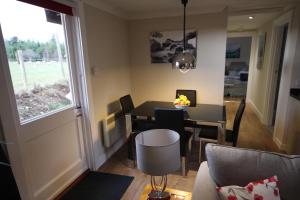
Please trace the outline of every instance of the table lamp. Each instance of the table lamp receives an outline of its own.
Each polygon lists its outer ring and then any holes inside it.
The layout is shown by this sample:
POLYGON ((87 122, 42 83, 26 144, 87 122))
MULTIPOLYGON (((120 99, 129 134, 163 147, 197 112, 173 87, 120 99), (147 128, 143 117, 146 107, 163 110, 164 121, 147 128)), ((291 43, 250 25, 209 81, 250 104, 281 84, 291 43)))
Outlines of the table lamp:
POLYGON ((136 143, 136 148, 137 168, 142 171, 142 172, 151 176, 151 183, 152 191, 148 195, 148 200, 161 199, 170 199, 170 194, 165 191, 167 183, 167 174, 175 171, 180 168, 180 137, 178 133, 174 131, 166 129, 154 129, 145 131, 138 134, 135 139, 136 143), (160 176, 160 180, 158 183, 156 180, 156 176, 160 176))

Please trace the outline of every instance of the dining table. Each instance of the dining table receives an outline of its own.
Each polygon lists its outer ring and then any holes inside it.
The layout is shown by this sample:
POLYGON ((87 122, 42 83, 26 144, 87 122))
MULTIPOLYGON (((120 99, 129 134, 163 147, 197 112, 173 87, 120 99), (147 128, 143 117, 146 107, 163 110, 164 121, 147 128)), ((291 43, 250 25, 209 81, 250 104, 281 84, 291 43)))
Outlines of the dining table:
MULTIPOLYGON (((186 127, 197 128, 201 128, 201 125, 216 126, 218 127, 218 143, 223 144, 225 140, 226 126, 226 109, 224 105, 202 104, 198 104, 193 107, 184 107, 184 122, 186 127)), ((159 108, 162 109, 179 109, 174 106, 173 102, 155 101, 146 101, 132 110, 130 115, 136 117, 141 117, 153 120, 155 121, 155 109, 159 108)))

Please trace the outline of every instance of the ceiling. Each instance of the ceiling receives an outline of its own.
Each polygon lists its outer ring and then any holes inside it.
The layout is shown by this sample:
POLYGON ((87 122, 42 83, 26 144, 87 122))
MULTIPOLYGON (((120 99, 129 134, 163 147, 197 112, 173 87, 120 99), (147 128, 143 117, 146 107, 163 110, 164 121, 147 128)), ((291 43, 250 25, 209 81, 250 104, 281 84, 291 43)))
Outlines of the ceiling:
MULTIPOLYGON (((91 0, 96 1, 104 3, 114 8, 119 10, 129 18, 146 18, 168 16, 174 16, 182 14, 182 7, 181 0, 91 0)), ((253 10, 262 9, 275 9, 282 8, 290 4, 300 3, 300 0, 189 0, 187 8, 187 14, 194 14, 208 12, 215 12, 220 11, 227 7, 228 7, 230 13, 253 10)))
POLYGON ((230 32, 239 32, 247 30, 254 30, 260 27, 273 19, 277 16, 278 16, 280 12, 269 12, 265 13, 260 13, 243 15, 231 16, 228 17, 228 21, 227 30, 230 32), (253 18, 251 21, 248 16, 252 16, 253 18))

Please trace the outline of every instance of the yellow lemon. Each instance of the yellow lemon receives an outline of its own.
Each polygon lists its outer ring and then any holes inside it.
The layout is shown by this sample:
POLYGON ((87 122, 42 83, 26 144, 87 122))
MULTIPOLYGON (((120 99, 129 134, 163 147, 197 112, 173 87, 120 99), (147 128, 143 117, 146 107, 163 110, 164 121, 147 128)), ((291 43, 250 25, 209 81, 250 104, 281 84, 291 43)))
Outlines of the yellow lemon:
POLYGON ((182 101, 186 101, 187 99, 188 98, 184 95, 180 95, 179 97, 182 101))

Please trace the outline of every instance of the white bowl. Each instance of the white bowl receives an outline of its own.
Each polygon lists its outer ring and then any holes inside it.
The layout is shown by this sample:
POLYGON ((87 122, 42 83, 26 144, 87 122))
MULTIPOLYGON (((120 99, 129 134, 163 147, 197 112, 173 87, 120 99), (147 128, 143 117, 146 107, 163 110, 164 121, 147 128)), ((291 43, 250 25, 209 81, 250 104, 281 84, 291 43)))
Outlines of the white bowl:
POLYGON ((175 108, 179 109, 183 109, 183 110, 187 108, 189 106, 185 105, 175 105, 174 104, 175 108))

